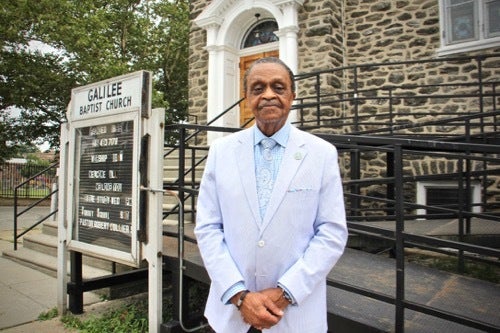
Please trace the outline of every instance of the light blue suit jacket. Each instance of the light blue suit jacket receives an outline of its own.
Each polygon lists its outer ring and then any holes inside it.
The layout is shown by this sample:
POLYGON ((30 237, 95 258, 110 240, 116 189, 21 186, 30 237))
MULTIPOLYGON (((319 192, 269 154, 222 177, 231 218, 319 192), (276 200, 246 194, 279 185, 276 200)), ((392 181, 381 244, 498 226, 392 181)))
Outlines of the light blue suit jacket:
POLYGON ((249 328, 234 305, 222 303, 221 296, 238 281, 244 281, 246 288, 253 291, 276 287, 279 282, 291 292, 297 304, 287 308, 281 322, 265 332, 297 333, 308 332, 327 332, 326 309, 326 276, 343 253, 347 238, 344 203, 336 149, 333 145, 315 136, 292 127, 275 185, 264 218, 260 219, 255 178, 253 129, 247 129, 215 141, 211 146, 202 181, 198 200, 195 232, 202 257, 212 282, 205 312, 211 326, 219 333, 246 333, 249 328))

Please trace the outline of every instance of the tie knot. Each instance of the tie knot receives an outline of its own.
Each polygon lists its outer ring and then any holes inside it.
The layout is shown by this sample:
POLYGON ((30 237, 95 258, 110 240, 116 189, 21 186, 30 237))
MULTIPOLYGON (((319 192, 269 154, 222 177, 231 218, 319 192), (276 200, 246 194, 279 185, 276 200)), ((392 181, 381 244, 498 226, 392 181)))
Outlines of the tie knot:
POLYGON ((270 138, 265 138, 260 141, 262 142, 260 142, 264 149, 272 149, 277 143, 274 139, 270 138))

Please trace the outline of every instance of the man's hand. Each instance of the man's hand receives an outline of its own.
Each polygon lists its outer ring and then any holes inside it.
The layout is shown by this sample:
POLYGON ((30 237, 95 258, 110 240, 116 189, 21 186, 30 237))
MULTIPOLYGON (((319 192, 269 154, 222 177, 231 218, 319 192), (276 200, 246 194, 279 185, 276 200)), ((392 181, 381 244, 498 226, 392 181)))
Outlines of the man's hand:
MULTIPOLYGON (((270 328, 278 323, 282 317, 284 313, 281 308, 276 305, 273 299, 268 296, 268 292, 251 292, 246 295, 240 307, 240 311, 244 321, 259 330, 270 328)), ((239 298, 240 292, 231 299, 232 304, 236 304, 239 298)))
POLYGON ((279 288, 270 288, 263 290, 260 292, 268 296, 275 304, 278 307, 282 310, 285 310, 288 305, 290 305, 290 302, 284 297, 284 293, 283 289, 279 288))

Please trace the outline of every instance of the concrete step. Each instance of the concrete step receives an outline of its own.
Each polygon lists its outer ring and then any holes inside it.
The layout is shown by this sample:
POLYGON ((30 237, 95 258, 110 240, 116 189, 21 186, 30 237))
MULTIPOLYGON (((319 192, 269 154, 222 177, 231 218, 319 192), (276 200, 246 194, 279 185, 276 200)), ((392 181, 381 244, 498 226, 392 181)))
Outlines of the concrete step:
MULTIPOLYGON (((179 169, 178 165, 165 165, 163 168, 163 177, 166 178, 171 178, 178 179, 179 169)), ((204 170, 204 166, 197 166, 194 171, 195 171, 195 176, 198 180, 202 175, 204 170)), ((192 171, 189 166, 185 166, 185 173, 187 172, 186 176, 185 174, 185 179, 191 179, 192 175, 192 171)))
MULTIPOLYGON (((163 220, 163 224, 166 225, 174 225, 178 224, 179 214, 179 210, 172 212, 169 211, 174 207, 174 204, 164 204, 163 207, 163 211, 165 212, 170 212, 167 217, 163 220)), ((190 223, 194 221, 194 213, 192 210, 190 205, 185 205, 185 209, 183 213, 185 223, 190 223)))
MULTIPOLYGON (((17 250, 7 250, 3 251, 2 256, 31 268, 34 268, 54 277, 57 277, 57 257, 28 248, 22 247, 17 250)), ((93 278, 110 274, 110 271, 101 269, 87 265, 83 265, 83 279, 93 278)), ((70 266, 68 262, 68 275, 70 266)))
MULTIPOLYGON (((199 186, 199 185, 201 181, 201 177, 196 177, 194 180, 194 182, 191 178, 186 177, 184 180, 185 185, 195 186, 199 186)), ((166 184, 173 184, 177 183, 178 179, 176 176, 174 177, 163 177, 163 183, 166 184)))
POLYGON ((47 235, 56 236, 57 238, 58 223, 57 221, 47 221, 43 223, 42 224, 42 233, 47 235))
MULTIPOLYGON (((57 257, 57 245, 58 241, 57 236, 43 233, 37 234, 29 234, 23 238, 23 249, 32 250, 32 251, 51 256, 55 258, 57 257)), ((128 267, 119 264, 115 264, 110 261, 87 255, 83 255, 82 260, 84 265, 109 272, 114 270, 121 271, 128 269, 128 267)), ((48 230, 53 233, 53 227, 47 227, 48 230)), ((56 228, 56 234, 57 232, 57 226, 56 228)))
MULTIPOLYGON (((191 163, 193 156, 195 161, 200 161, 205 158, 208 154, 208 146, 192 146, 193 149, 186 150, 184 154, 184 160, 187 165, 191 163)), ((166 149, 168 150, 164 152, 164 160, 166 165, 179 164, 179 151, 180 150, 176 149, 171 152, 170 153, 170 149, 166 149), (165 154, 169 154, 166 157, 165 154)))
MULTIPOLYGON (((177 202, 173 202, 175 203, 164 203, 162 206, 163 211, 169 211, 173 209, 177 204, 177 202)), ((185 204, 184 207, 184 212, 185 214, 192 211, 193 210, 193 206, 189 204, 185 204)))
MULTIPOLYGON (((163 204, 166 205, 177 205, 178 203, 179 202, 177 197, 169 194, 167 193, 165 193, 163 197, 163 204)), ((185 205, 187 206, 191 203, 191 199, 190 197, 185 199, 185 205)), ((174 193, 178 194, 177 191, 174 191, 174 193)), ((164 209, 168 209, 168 207, 164 207, 164 209)), ((189 209, 191 209, 191 206, 189 206, 189 209)), ((188 208, 186 207, 185 209, 187 210, 188 208)))
POLYGON ((39 234, 27 234, 23 239, 23 248, 28 249, 55 257, 57 256, 57 236, 50 235, 44 234, 43 232, 39 234))

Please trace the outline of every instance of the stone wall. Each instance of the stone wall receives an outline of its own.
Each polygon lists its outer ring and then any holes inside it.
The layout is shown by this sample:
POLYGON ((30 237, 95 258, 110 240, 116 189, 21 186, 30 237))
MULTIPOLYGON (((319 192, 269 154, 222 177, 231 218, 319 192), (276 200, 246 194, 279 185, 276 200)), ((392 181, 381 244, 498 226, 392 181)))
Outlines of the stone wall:
MULTIPOLYGON (((471 82, 477 82, 479 65, 474 61, 437 61, 424 64, 419 60, 438 59, 437 50, 440 46, 439 5, 437 0, 306 0, 299 10, 298 57, 298 74, 329 70, 332 72, 322 74, 319 87, 314 77, 297 81, 298 97, 314 100, 317 90, 332 101, 321 106, 321 118, 331 118, 331 133, 352 133, 353 127, 339 125, 343 116, 349 122, 355 114, 373 125, 364 125, 356 130, 368 130, 388 125, 387 114, 392 113, 396 115, 390 120, 390 124, 410 124, 435 119, 440 115, 451 115, 461 112, 477 112, 480 103, 478 98, 422 98, 423 95, 477 95, 478 86, 466 86, 471 82), (382 66, 362 67, 374 63, 386 64, 382 66), (356 103, 348 99, 355 95, 359 97, 356 103), (403 61, 416 61, 409 64, 397 63, 403 61), (396 86, 400 87, 394 91, 388 88, 396 86), (391 98, 398 95, 410 98, 391 98)), ((200 124, 206 123, 208 54, 204 49, 206 38, 204 31, 192 25, 190 37, 189 112, 198 115, 200 124)), ((409 175, 442 174, 457 171, 457 162, 440 158, 432 159, 421 157, 408 160, 405 165, 405 173, 409 175)), ((361 160, 363 176, 384 176, 386 164, 383 154, 367 154, 361 160)), ((481 69, 484 82, 500 80, 500 57, 484 60, 481 69)), ((464 128, 448 126, 432 125, 415 129, 409 129, 403 133, 417 135, 422 133, 457 134, 464 128)), ((488 202, 500 202, 500 180, 496 177, 487 179, 488 202)), ((194 0, 191 4, 191 17, 195 18, 210 1, 194 0)), ((486 49, 456 56, 472 56, 500 52, 498 49, 486 49)), ((379 196, 386 190, 380 187, 368 187, 363 194, 379 196)), ((314 120, 316 116, 316 107, 303 112, 304 120, 314 120)), ((345 175, 349 176, 349 156, 345 155, 341 161, 345 175)), ((493 100, 487 99, 482 101, 485 112, 492 110, 493 100)), ((415 189, 408 184, 408 201, 415 201, 415 189)), ((481 168, 481 164, 474 164, 473 169, 481 168)))
MULTIPOLYGON (((343 7, 342 0, 306 0, 299 11, 298 51, 299 55, 298 73, 307 73, 338 68, 344 66, 345 56, 345 49, 344 45, 345 39, 343 15, 343 7)), ((305 80, 301 80, 297 82, 297 94, 300 98, 317 94, 315 93, 318 88, 321 94, 330 94, 343 89, 344 82, 342 78, 342 72, 334 72, 332 73, 323 75, 320 87, 317 88, 315 79, 305 80)), ((334 105, 325 105, 322 109, 322 114, 329 116, 339 116, 340 109, 334 105)), ((305 114, 306 118, 311 114, 305 114)))
MULTIPOLYGON (((387 0, 383 1, 363 0, 305 0, 303 5, 299 10, 298 50, 299 54, 298 74, 364 64, 393 62, 436 58, 436 52, 440 45, 439 11, 438 0, 387 0)), ((477 79, 476 66, 466 63, 462 65, 457 63, 446 66, 439 65, 424 67, 417 63, 413 66, 396 66, 375 70, 366 70, 358 76, 357 88, 366 90, 384 85, 424 84, 463 82, 477 79)), ((189 113, 198 115, 200 124, 206 121, 208 54, 205 49, 206 37, 203 30, 191 23, 190 42, 189 94, 189 113)), ((336 93, 353 90, 353 72, 339 71, 323 76, 319 90, 323 94, 336 93)), ((298 85, 298 97, 306 97, 316 94, 315 79, 300 81, 298 85)), ((191 19, 195 19, 210 2, 206 0, 192 0, 191 5, 191 19)), ((500 76, 500 65, 496 62, 484 66, 492 71, 485 76, 492 80, 500 76)), ((321 112, 326 115, 337 116, 346 112, 340 112, 344 105, 336 105, 332 108, 326 108, 321 112)), ((468 55, 500 52, 500 48, 477 51, 468 55)), ((408 108, 417 107, 428 110, 429 105, 416 102, 408 108)), ((459 102, 447 107, 448 111, 464 108, 459 102)), ((363 109, 367 112, 374 112, 374 108, 368 105, 363 109)))
POLYGON ((207 106, 208 84, 208 53, 205 49, 206 41, 206 32, 195 25, 193 21, 203 10, 210 1, 204 0, 192 0, 190 3, 190 32, 189 39, 189 69, 188 78, 189 90, 188 94, 189 98, 189 113, 198 117, 198 124, 207 124, 207 106))
POLYGON ((439 9, 438 0, 399 0, 395 1, 389 0, 382 1, 360 0, 347 0, 345 22, 347 40, 346 47, 347 64, 374 63, 388 61, 411 60, 435 57, 435 50, 439 48, 440 44, 439 9))

